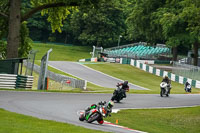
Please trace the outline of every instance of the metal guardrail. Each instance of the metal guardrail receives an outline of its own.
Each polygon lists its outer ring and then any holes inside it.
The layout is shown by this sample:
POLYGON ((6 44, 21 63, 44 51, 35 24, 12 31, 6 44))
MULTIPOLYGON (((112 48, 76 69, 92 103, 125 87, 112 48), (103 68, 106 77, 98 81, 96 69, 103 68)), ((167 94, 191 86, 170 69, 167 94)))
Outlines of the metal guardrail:
POLYGON ((11 74, 0 74, 0 88, 9 89, 15 89, 16 85, 16 83, 17 75, 11 74))
POLYGON ((33 78, 33 76, 29 76, 17 75, 16 86, 16 88, 31 89, 33 85, 34 76, 33 78))
MULTIPOLYGON (((87 83, 87 81, 85 80, 81 80, 70 77, 63 75, 52 72, 48 70, 47 73, 47 77, 57 82, 61 83, 62 87, 63 85, 68 86, 75 88, 86 89, 87 83)), ((38 73, 40 73, 40 66, 39 66, 35 64, 34 63, 34 67, 33 70, 38 73)), ((24 65, 27 66, 27 62, 25 62, 24 65)))

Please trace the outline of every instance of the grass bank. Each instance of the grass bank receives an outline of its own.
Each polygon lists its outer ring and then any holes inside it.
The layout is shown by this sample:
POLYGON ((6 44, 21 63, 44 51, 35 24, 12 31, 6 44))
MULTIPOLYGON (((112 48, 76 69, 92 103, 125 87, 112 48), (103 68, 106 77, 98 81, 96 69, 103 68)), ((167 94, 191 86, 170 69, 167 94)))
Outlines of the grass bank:
POLYGON ((0 109, 0 133, 94 133, 94 132, 98 133, 102 133, 104 132, 100 131, 88 129, 70 124, 58 122, 48 120, 44 120, 36 118, 29 116, 27 116, 11 112, 0 109))
POLYGON ((130 128, 147 132, 152 133, 199 133, 200 131, 200 106, 196 107, 183 108, 167 109, 144 109, 128 110, 124 110, 120 111, 116 114, 113 113, 112 115, 113 116, 106 119, 108 121, 114 123, 118 120, 119 125, 122 125, 130 128))
POLYGON ((33 45, 33 49, 38 50, 37 54, 35 59, 37 60, 41 60, 41 59, 48 50, 52 48, 53 50, 50 54, 49 60, 56 61, 76 61, 83 58, 91 58, 90 52, 92 51, 92 47, 86 46, 73 46, 57 45, 52 44, 38 43, 34 43, 33 45))
MULTIPOLYGON (((149 89, 151 90, 131 90, 131 92, 138 93, 147 93, 151 94, 156 93, 160 93, 160 88, 159 86, 162 80, 162 77, 157 76, 146 72, 130 65, 122 64, 105 63, 103 64, 84 64, 89 67, 97 70, 107 74, 123 80, 127 80, 131 83, 144 87, 149 89)), ((171 93, 179 94, 180 92, 181 94, 185 93, 184 89, 184 85, 172 81, 172 88, 171 93)), ((197 89, 193 88, 192 93, 200 93, 200 89, 197 89)))

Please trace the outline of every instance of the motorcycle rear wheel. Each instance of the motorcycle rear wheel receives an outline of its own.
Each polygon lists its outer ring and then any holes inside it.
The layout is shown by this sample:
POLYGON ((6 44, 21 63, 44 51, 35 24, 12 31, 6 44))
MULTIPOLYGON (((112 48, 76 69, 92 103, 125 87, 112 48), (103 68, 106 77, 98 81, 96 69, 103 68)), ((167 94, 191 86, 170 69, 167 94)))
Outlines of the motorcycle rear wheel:
POLYGON ((103 124, 104 122, 102 118, 101 118, 96 121, 100 124, 103 124))

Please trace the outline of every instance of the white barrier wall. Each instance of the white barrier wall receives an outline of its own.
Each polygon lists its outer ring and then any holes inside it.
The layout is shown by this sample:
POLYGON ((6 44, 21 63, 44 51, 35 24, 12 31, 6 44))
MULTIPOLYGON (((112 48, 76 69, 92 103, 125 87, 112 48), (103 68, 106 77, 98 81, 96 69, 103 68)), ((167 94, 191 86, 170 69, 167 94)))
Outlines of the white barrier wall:
MULTIPOLYGON (((168 75, 169 78, 173 81, 183 84, 185 84, 186 80, 187 81, 193 86, 197 88, 200 88, 200 81, 196 80, 193 80, 189 78, 184 77, 177 75, 174 74, 169 72, 158 69, 153 68, 155 67, 149 66, 150 65, 146 64, 145 65, 146 61, 137 60, 131 59, 130 61, 130 65, 134 66, 140 69, 156 75, 158 76, 165 77, 163 76, 168 75)), ((123 58, 121 58, 120 61, 121 65, 123 62, 123 58)), ((150 62, 150 61, 148 62, 149 64, 150 62)))

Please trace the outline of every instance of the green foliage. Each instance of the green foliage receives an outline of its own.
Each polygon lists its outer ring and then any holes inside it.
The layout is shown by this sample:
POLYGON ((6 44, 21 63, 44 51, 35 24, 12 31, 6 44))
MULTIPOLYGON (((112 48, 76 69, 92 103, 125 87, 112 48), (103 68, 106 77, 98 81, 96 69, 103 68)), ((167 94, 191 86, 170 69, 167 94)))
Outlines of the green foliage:
POLYGON ((166 44, 171 47, 176 47, 179 45, 184 45, 185 47, 189 47, 196 42, 199 42, 200 34, 200 0, 177 0, 179 1, 173 0, 133 0, 130 5, 132 5, 134 9, 129 10, 130 14, 126 21, 127 22, 129 35, 130 37, 132 36, 135 40, 140 39, 143 41, 154 43, 162 42, 166 44))
POLYGON ((163 14, 160 16, 160 15, 157 17, 159 20, 163 30, 162 30, 163 35, 166 40, 166 44, 173 47, 183 44, 181 45, 188 45, 189 42, 190 44, 191 36, 189 36, 189 32, 186 31, 187 24, 180 16, 179 18, 179 14, 182 10, 182 9, 179 2, 169 1, 167 1, 164 7, 159 9, 155 14, 155 16, 159 14, 163 14))
POLYGON ((70 13, 66 7, 61 7, 57 8, 54 8, 46 9, 41 12, 43 14, 41 15, 48 14, 48 19, 47 17, 48 22, 52 22, 51 23, 52 32, 55 32, 57 29, 60 33, 61 31, 61 27, 63 27, 63 20, 65 20, 70 13))
POLYGON ((186 30, 190 32, 190 34, 196 38, 194 41, 196 41, 200 42, 200 1, 198 0, 185 0, 180 3, 183 9, 181 13, 179 14, 179 18, 180 17, 186 21, 188 25, 187 26, 186 30))
POLYGON ((4 41, 0 40, 0 60, 3 59, 7 58, 6 57, 6 44, 8 44, 4 41))
POLYGON ((45 15, 43 18, 38 16, 33 19, 29 19, 29 26, 31 30, 38 31, 37 34, 31 35, 32 39, 46 40, 50 37, 51 38, 55 38, 57 39, 52 41, 66 42, 69 43, 77 43, 85 45, 111 46, 117 43, 119 35, 125 34, 126 26, 124 23, 125 17, 123 14, 123 10, 126 4, 127 0, 114 0, 110 1, 102 0, 95 3, 95 1, 84 0, 82 1, 73 1, 75 0, 69 1, 56 0, 48 1, 43 0, 41 1, 32 1, 32 6, 35 7, 51 3, 57 3, 62 2, 66 4, 72 2, 76 2, 80 6, 76 7, 72 6, 73 7, 63 7, 49 8, 42 11, 42 15, 45 15), (49 28, 45 28, 48 24, 43 19, 45 16, 50 23, 51 23, 51 27, 53 34, 50 33, 49 28), (63 33, 59 34, 60 31, 63 31, 63 33), (45 38, 41 38, 42 35, 45 38))
MULTIPOLYGON (((3 37, 4 39, 7 35, 8 25, 8 19, 4 16, 0 15, 0 28, 1 26, 0 31, 0 41, 3 37)), ((8 1, 9 0, 1 0, 0 3, 0 13, 5 14, 3 15, 8 15, 9 6, 8 1)))
POLYGON ((21 25, 20 36, 20 46, 18 50, 18 53, 19 57, 27 57, 27 56, 29 52, 32 48, 31 44, 32 42, 32 41, 29 37, 29 31, 26 24, 27 24, 27 22, 23 22, 21 25))
POLYGON ((52 32, 51 29, 50 23, 46 21, 48 20, 46 20, 47 18, 46 14, 45 16, 41 16, 41 14, 39 13, 37 13, 35 14, 29 19, 28 18, 27 25, 28 29, 29 27, 30 32, 30 36, 32 40, 37 41, 47 42, 48 40, 48 38, 52 32))
POLYGON ((49 4, 61 3, 64 6, 55 7, 51 8, 43 9, 41 13, 42 15, 47 14, 48 14, 48 18, 47 19, 51 24, 52 32, 55 32, 57 30, 58 32, 62 32, 61 27, 63 27, 63 22, 67 17, 70 14, 69 9, 73 8, 77 8, 75 6, 93 6, 93 7, 98 4, 102 0, 80 0, 82 1, 76 0, 67 0, 69 1, 63 0, 31 0, 31 3, 33 7, 36 7, 49 4), (73 4, 71 5, 69 4, 73 4), (74 4, 74 7, 73 5, 74 4))
POLYGON ((118 0, 112 0, 110 1, 102 0, 100 4, 99 3, 98 8, 94 8, 92 5, 88 5, 86 9, 81 7, 72 14, 71 26, 74 34, 77 38, 79 40, 83 43, 82 44, 88 45, 105 46, 111 46, 115 44, 116 46, 119 35, 123 35, 125 32, 126 27, 124 22, 125 18, 124 19, 122 4, 120 4, 118 0))
POLYGON ((156 20, 154 15, 152 14, 155 12, 161 7, 164 5, 164 1, 162 0, 135 0, 131 2, 132 8, 133 9, 129 11, 129 16, 126 21, 127 24, 129 28, 128 32, 129 30, 130 37, 134 38, 135 40, 139 39, 141 41, 145 41, 153 43, 157 42, 157 40, 163 40, 162 34, 161 30, 162 30, 160 25, 156 20))

